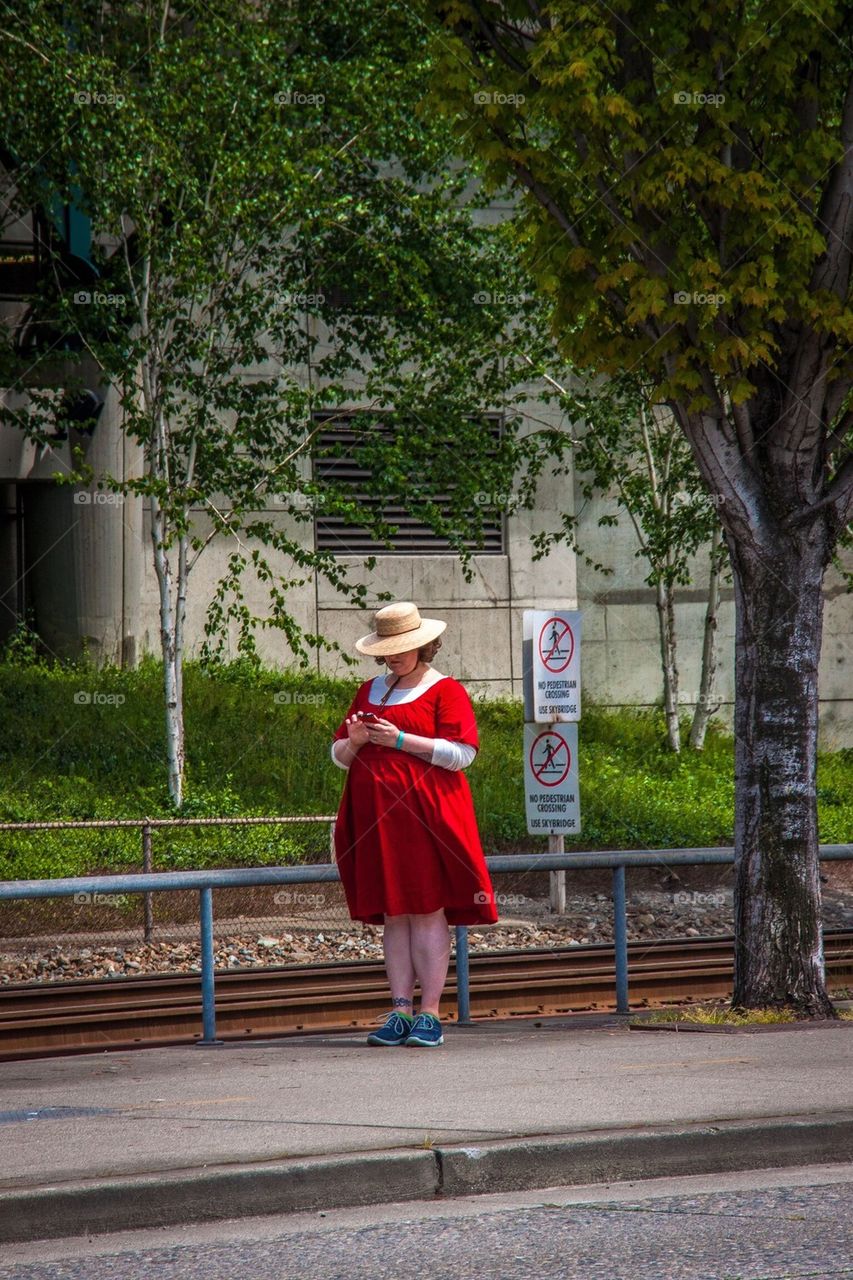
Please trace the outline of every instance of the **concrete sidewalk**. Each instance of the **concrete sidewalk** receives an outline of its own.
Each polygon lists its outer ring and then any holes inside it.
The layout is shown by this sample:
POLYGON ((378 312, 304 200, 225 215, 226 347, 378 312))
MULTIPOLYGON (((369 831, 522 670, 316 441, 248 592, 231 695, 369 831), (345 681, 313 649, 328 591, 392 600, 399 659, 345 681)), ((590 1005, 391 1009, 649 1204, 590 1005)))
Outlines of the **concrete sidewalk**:
POLYGON ((82 1055, 0 1065, 0 1240, 30 1239, 183 1221, 637 1177, 847 1160, 853 1148, 853 1024, 745 1035, 667 1034, 630 1030, 626 1019, 602 1015, 594 1018, 480 1023, 466 1029, 448 1025, 441 1049, 369 1049, 361 1032, 244 1043, 82 1055))

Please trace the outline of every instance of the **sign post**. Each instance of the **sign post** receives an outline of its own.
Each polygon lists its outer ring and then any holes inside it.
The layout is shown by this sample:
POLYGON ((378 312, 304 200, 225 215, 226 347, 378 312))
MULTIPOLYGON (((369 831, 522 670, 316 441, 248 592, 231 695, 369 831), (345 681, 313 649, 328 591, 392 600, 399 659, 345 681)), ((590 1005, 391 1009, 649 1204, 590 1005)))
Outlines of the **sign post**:
MULTIPOLYGON (((566 910, 566 875, 565 870, 550 871, 549 878, 549 903, 551 912, 558 915, 564 914, 566 910)), ((564 836, 560 834, 550 834, 548 838, 548 853, 561 854, 565 852, 564 836)))
MULTIPOLYGON (((577 764, 577 722, 580 717, 580 652, 581 618, 580 612, 557 610, 524 610, 522 644, 523 659, 525 799, 528 831, 532 834, 548 834, 549 853, 564 853, 564 834, 580 832, 579 794, 577 764)), ((555 871, 550 873, 550 905, 553 912, 563 914, 566 902, 565 871, 555 871)))

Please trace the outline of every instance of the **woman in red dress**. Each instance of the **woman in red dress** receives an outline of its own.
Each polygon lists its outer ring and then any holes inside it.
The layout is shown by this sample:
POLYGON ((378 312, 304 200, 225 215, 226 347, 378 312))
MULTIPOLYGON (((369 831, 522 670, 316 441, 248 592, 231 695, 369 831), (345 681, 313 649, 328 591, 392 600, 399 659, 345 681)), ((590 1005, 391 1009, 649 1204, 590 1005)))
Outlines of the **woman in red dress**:
POLYGON ((333 761, 348 772, 335 827, 336 859, 352 919, 384 924, 383 945, 393 1007, 382 1028, 368 1036, 369 1044, 432 1046, 444 1043, 438 1011, 449 963, 450 945, 449 925, 487 924, 496 922, 495 898, 481 847, 470 790, 462 771, 473 760, 479 744, 472 704, 462 684, 430 667, 447 623, 434 619, 422 619, 415 604, 404 602, 383 607, 374 614, 374 632, 355 643, 359 652, 374 656, 388 671, 361 685, 332 744, 333 761), (412 1013, 415 981, 421 985, 421 1007, 416 1019, 412 1013))

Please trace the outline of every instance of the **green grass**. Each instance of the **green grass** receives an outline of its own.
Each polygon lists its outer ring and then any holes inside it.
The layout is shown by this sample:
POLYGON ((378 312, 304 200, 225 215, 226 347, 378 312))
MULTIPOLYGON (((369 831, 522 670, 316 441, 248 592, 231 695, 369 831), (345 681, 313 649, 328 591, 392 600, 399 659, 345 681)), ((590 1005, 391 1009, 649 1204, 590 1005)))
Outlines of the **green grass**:
MULTIPOLYGON (((168 816, 160 665, 150 659, 135 671, 20 662, 0 663, 0 821, 168 816), (101 701, 75 702, 79 693, 96 695, 101 701)), ((344 776, 329 760, 329 742, 358 683, 263 670, 237 662, 212 675, 190 663, 185 676, 187 755, 185 816, 216 816, 335 813, 344 776)), ((731 843, 733 827, 733 746, 731 737, 712 727, 702 753, 668 751, 661 712, 611 713, 585 703, 580 728, 581 835, 566 842, 585 848, 706 846, 731 843)), ((490 851, 542 848, 545 839, 526 834, 522 778, 522 708, 516 701, 476 702, 482 749, 469 774, 485 848, 490 851)), ((234 865, 328 857, 328 827, 314 826, 289 829, 188 830, 155 834, 155 863, 160 866, 234 865)), ((0 834, 0 878, 53 876, 139 865, 139 836, 106 831, 81 833, 0 834)), ((821 755, 818 767, 819 836, 823 842, 843 842, 853 826, 853 750, 821 755)))
POLYGON ((644 1020, 653 1023, 687 1022, 704 1025, 729 1025, 733 1026, 764 1025, 795 1022, 801 1019, 795 1010, 788 1008, 772 1008, 746 1009, 715 1005, 695 1005, 654 1011, 644 1020))
MULTIPOLYGON (((704 1025, 729 1025, 733 1026, 766 1025, 802 1021, 802 1015, 790 1007, 776 1008, 769 1007, 753 1009, 733 1008, 726 1005, 707 1004, 655 1010, 643 1020, 652 1023, 686 1022, 704 1025)), ((839 1010, 838 1015, 841 1020, 853 1020, 853 1010, 839 1010)))

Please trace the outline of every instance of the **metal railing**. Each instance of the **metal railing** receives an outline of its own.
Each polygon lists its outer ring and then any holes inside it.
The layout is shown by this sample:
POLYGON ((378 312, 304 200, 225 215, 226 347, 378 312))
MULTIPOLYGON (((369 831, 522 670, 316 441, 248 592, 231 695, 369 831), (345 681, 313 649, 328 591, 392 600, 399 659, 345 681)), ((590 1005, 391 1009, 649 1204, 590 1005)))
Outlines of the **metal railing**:
MULTIPOLYGON (((144 874, 153 874, 152 836, 155 829, 169 828, 263 826, 322 823, 329 824, 329 854, 334 859, 334 826, 337 815, 297 815, 293 816, 252 817, 170 818, 61 820, 24 822, 0 822, 0 832, 52 830, 105 829, 138 829, 141 836, 142 865, 144 874)), ((153 905, 150 893, 146 891, 143 895, 143 942, 150 944, 153 937, 153 905)))
MULTIPOLYGON (((216 1043, 212 890, 218 888, 255 885, 320 883, 340 880, 336 866, 331 863, 282 867, 263 867, 76 877, 25 881, 0 881, 0 901, 67 896, 80 892, 115 893, 147 893, 194 889, 200 894, 202 1021, 201 1046, 216 1043)), ((491 873, 567 870, 612 869, 617 1013, 629 1013, 627 930, 625 875, 627 868, 733 864, 734 848, 715 847, 702 849, 630 850, 572 853, 492 855, 485 860, 491 873)), ((467 927, 458 925, 455 930, 458 1019, 462 1024, 470 1021, 470 983, 467 927)), ((819 846, 821 861, 853 860, 853 844, 819 846)), ((232 821, 211 819, 198 821, 232 821)))

